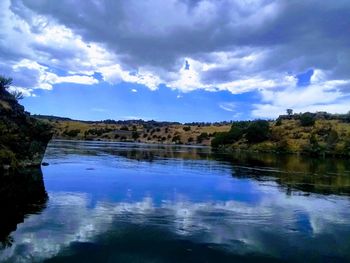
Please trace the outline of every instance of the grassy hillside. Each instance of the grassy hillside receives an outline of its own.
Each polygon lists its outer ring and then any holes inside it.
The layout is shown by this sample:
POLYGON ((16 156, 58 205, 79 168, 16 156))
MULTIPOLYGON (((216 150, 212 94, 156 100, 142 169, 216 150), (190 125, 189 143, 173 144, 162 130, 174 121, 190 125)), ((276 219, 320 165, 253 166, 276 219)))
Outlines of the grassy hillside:
POLYGON ((36 116, 37 118, 44 119, 52 125, 54 126, 54 138, 62 139, 93 140, 122 141, 152 143, 175 144, 190 144, 210 145, 211 140, 217 132, 224 132, 229 130, 232 125, 226 124, 194 124, 185 125, 177 123, 173 123, 149 121, 120 121, 116 122, 112 121, 98 122, 88 122, 48 116, 36 116))
POLYGON ((312 155, 341 155, 346 156, 350 155, 350 115, 333 115, 326 113, 307 113, 281 116, 276 121, 243 121, 228 123, 198 123, 184 124, 168 122, 162 122, 135 120, 127 121, 114 121, 110 120, 97 122, 78 121, 64 118, 45 116, 37 116, 37 118, 44 119, 54 126, 55 133, 53 137, 61 139, 90 140, 124 141, 150 143, 177 144, 204 145, 212 145, 214 149, 231 151, 238 150, 264 152, 275 152, 298 153, 312 155))
POLYGON ((269 121, 237 122, 232 125, 230 131, 216 135, 212 143, 212 147, 223 150, 241 150, 267 152, 277 152, 298 153, 312 155, 335 155, 350 156, 350 122, 344 114, 340 117, 334 116, 327 118, 317 117, 316 114, 307 113, 302 115, 301 114, 289 117, 282 116, 275 121, 269 121), (265 123, 267 125, 257 125, 257 122, 265 123))

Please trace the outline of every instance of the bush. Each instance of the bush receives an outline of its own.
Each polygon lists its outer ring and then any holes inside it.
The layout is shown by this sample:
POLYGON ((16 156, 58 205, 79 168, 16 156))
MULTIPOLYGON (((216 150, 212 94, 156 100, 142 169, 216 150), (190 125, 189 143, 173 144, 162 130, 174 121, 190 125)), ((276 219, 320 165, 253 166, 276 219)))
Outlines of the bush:
POLYGON ((311 134, 310 138, 309 139, 309 143, 304 146, 303 149, 304 152, 309 154, 312 155, 316 156, 321 154, 323 149, 322 148, 319 144, 315 135, 316 134, 311 134))
POLYGON ((305 112, 307 113, 303 113, 300 118, 300 122, 303 127, 312 126, 313 126, 315 122, 315 118, 314 114, 313 114, 309 112, 305 112))
POLYGON ((328 136, 327 137, 327 148, 330 150, 334 150, 335 147, 339 139, 338 133, 334 130, 331 130, 328 136))
POLYGON ((216 133, 216 134, 214 138, 211 142, 211 146, 214 148, 218 148, 218 147, 227 143, 227 132, 220 132, 216 133))
POLYGON ((190 131, 191 129, 191 127, 190 126, 187 126, 183 127, 183 130, 186 131, 190 131))
POLYGON ((198 136, 197 137, 197 142, 200 143, 204 140, 210 139, 209 138, 209 137, 208 133, 204 132, 203 132, 198 136))
POLYGON ((137 131, 133 131, 132 133, 132 137, 134 140, 138 139, 140 135, 139 134, 137 131))
POLYGON ((80 133, 80 129, 75 129, 68 131, 64 131, 63 135, 65 135, 71 137, 75 137, 80 133))
POLYGON ((282 124, 282 119, 278 118, 275 124, 275 126, 281 126, 282 124))
POLYGON ((211 146, 215 148, 219 147, 220 145, 224 145, 231 144, 240 139, 243 134, 242 135, 242 131, 236 128, 234 129, 232 129, 228 132, 217 132, 215 136, 211 143, 211 146))
POLYGON ((278 143, 277 141, 276 147, 277 151, 281 152, 285 152, 288 151, 289 147, 288 142, 286 139, 284 139, 280 140, 278 143))
POLYGON ((344 144, 344 149, 343 154, 350 156, 350 139, 347 139, 344 144))
POLYGON ((265 120, 258 120, 253 122, 249 125, 249 126, 246 131, 246 138, 249 143, 258 143, 266 140, 267 138, 268 140, 269 132, 269 122, 265 120))
POLYGON ((15 155, 12 151, 4 149, 0 149, 0 170, 2 169, 2 165, 10 165, 12 167, 16 167, 17 163, 17 161, 15 155))
POLYGON ((181 138, 180 135, 175 135, 172 139, 173 142, 177 143, 181 142, 181 138))
POLYGON ((214 138, 211 143, 212 147, 216 148, 220 146, 220 145, 231 144, 237 141, 242 138, 247 128, 251 122, 247 121, 240 121, 232 124, 231 128, 229 132, 223 132, 215 133, 214 138))

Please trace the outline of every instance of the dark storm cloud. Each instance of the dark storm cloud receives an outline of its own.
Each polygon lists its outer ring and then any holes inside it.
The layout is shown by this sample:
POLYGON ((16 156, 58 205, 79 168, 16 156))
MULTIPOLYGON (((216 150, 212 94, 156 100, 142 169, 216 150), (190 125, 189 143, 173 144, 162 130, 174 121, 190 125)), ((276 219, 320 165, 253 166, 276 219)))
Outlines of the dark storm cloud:
MULTIPOLYGON (((115 0, 95 1, 91 0, 79 1, 13 0, 11 9, 28 21, 25 12, 21 11, 25 7, 39 14, 50 17, 82 36, 85 41, 94 41, 102 44, 117 55, 125 68, 137 68, 141 66, 151 66, 174 72, 183 66, 183 57, 196 57, 206 63, 206 55, 211 53, 249 47, 253 50, 265 50, 268 55, 264 57, 263 63, 249 69, 241 68, 247 74, 265 70, 297 73, 309 68, 317 68, 332 71, 335 78, 348 78, 350 65, 349 53, 350 37, 350 0, 302 1, 289 1, 285 0, 273 1, 230 1, 226 0, 216 1, 185 0, 173 1, 129 1, 115 0)), ((225 69, 216 69, 202 77, 205 81, 214 82, 224 81, 238 75, 234 65, 225 65, 225 69)))

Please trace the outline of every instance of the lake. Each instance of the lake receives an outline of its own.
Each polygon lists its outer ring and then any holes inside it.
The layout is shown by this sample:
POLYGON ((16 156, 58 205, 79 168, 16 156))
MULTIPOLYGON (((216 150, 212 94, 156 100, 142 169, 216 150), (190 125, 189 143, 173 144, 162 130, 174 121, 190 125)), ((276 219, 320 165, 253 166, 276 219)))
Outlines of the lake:
POLYGON ((350 262, 350 162, 346 160, 320 159, 310 159, 298 156, 282 156, 263 154, 239 154, 227 155, 211 153, 210 148, 200 147, 151 145, 141 144, 71 141, 54 141, 49 144, 44 161, 50 164, 37 171, 31 171, 25 175, 1 178, 3 186, 0 203, 2 207, 0 239, 1 243, 0 262, 350 262))

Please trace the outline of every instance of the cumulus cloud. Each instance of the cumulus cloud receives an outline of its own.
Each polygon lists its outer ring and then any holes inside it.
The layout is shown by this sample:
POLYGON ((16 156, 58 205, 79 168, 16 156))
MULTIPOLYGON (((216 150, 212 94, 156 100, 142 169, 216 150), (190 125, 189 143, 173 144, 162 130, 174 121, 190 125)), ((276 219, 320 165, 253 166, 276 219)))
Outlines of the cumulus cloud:
MULTIPOLYGON (((227 90, 234 94, 256 91, 263 91, 263 99, 268 92, 281 96, 281 88, 289 92, 291 86, 295 85, 294 93, 299 93, 292 77, 311 68, 327 73, 318 84, 320 93, 324 92, 324 85, 333 85, 335 91, 339 84, 333 81, 348 81, 350 68, 349 35, 346 30, 350 24, 350 2, 346 0, 324 1, 251 0, 247 1, 229 0, 218 1, 206 0, 171 0, 166 2, 158 0, 142 1, 95 1, 91 0, 76 2, 65 0, 55 2, 40 0, 6 0, 1 3, 1 27, 0 58, 5 61, 7 66, 0 65, 0 70, 6 74, 12 73, 14 65, 25 58, 45 67, 44 73, 40 71, 33 75, 34 83, 27 83, 28 88, 40 87, 47 88, 54 83, 47 85, 36 80, 50 73, 50 69, 57 69, 69 75, 84 76, 84 84, 96 84, 92 76, 96 73, 100 73, 103 80, 112 84, 126 82, 144 85, 155 91, 160 84, 185 92, 201 89, 212 91, 227 90)), ((325 92, 333 98, 348 93, 349 89, 339 89, 333 94, 330 88, 325 92)), ((316 84, 309 90, 300 90, 302 95, 317 89, 316 84)), ((314 101, 319 104, 327 105, 331 102, 314 101)), ((77 80, 76 76, 67 80, 77 80)), ((280 102, 272 102, 274 106, 280 102)))
POLYGON ((320 70, 316 70, 310 81, 310 85, 303 87, 299 87, 292 85, 284 89, 278 90, 263 90, 260 92, 262 97, 262 103, 256 104, 255 109, 251 112, 254 117, 272 118, 284 113, 287 108, 292 108, 296 112, 308 112, 326 111, 332 113, 343 113, 349 111, 350 99, 348 93, 343 91, 346 90, 350 87, 350 80, 326 80, 326 73, 320 70))

